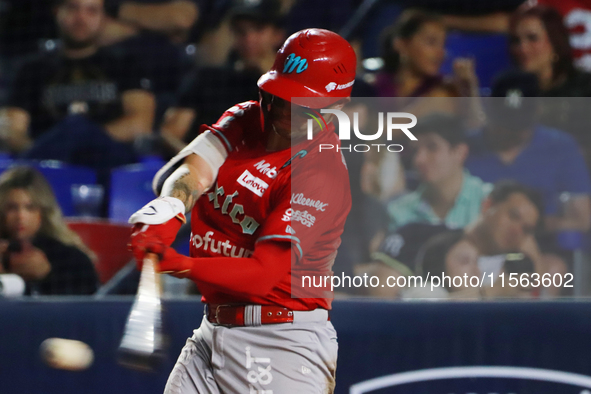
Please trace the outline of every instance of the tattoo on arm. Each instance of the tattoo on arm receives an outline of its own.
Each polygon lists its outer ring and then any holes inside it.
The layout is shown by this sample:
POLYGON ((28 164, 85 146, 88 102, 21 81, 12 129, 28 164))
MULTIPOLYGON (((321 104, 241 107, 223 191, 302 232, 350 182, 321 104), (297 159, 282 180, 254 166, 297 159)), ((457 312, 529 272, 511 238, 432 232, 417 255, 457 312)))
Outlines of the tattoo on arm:
POLYGON ((177 198, 183 202, 186 208, 186 212, 185 213, 190 211, 197 200, 203 192, 202 187, 200 187, 199 182, 192 176, 191 171, 187 168, 179 168, 174 174, 165 181, 161 195, 171 196, 177 198))
POLYGON ((190 173, 186 173, 180 177, 174 183, 170 195, 177 198, 182 201, 185 205, 187 211, 190 211, 196 201, 201 193, 197 188, 197 185, 191 185, 190 173))

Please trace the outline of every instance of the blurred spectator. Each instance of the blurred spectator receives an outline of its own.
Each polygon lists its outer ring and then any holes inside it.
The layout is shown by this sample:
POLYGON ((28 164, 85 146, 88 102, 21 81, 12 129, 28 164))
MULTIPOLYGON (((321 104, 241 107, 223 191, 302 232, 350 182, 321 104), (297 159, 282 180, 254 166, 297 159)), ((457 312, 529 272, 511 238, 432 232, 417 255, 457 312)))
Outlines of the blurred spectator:
MULTIPOLYGON (((482 256, 478 263, 482 272, 497 274, 502 271, 506 253, 523 252, 533 261, 535 272, 541 274, 547 273, 564 275, 568 270, 566 261, 553 249, 554 245, 542 236, 538 242, 534 236, 536 229, 539 236, 543 221, 542 213, 544 212, 542 199, 536 191, 512 181, 502 181, 497 183, 487 199, 483 207, 483 213, 479 219, 465 230, 467 238, 471 240, 478 248, 482 256)), ((561 289, 555 287, 543 288, 544 296, 556 296, 561 294, 561 289)))
POLYGON ((375 84, 378 96, 383 97, 452 97, 457 95, 455 88, 445 82, 439 71, 445 56, 445 45, 446 31, 442 21, 439 16, 414 10, 404 12, 396 23, 384 31, 382 41, 382 57, 384 64, 382 70, 376 75, 375 84))
MULTIPOLYGON (((511 44, 511 54, 517 66, 522 70, 534 73, 538 78, 541 89, 540 96, 553 98, 541 100, 542 107, 540 120, 542 124, 568 132, 574 136, 584 149, 588 164, 591 166, 591 136, 588 127, 591 122, 591 113, 588 109, 590 102, 586 99, 573 99, 573 97, 591 97, 591 74, 576 69, 573 63, 573 53, 569 40, 569 33, 562 21, 562 17, 555 9, 543 6, 538 6, 529 8, 521 8, 512 17, 510 26, 511 44)), ((571 42, 576 40, 571 38, 571 42)))
POLYGON ((464 130, 460 119, 449 115, 435 114, 423 117, 412 130, 417 139, 417 148, 414 158, 414 165, 421 181, 418 189, 389 203, 388 208, 390 219, 390 231, 410 223, 446 224, 449 228, 462 228, 471 223, 478 217, 482 203, 493 186, 485 183, 479 178, 472 175, 463 167, 469 152, 464 130))
MULTIPOLYGON (((482 273, 479 267, 479 252, 475 245, 465 238, 461 231, 449 231, 433 237, 425 245, 421 252, 418 264, 418 273, 426 280, 435 276, 442 278, 441 282, 430 282, 441 285, 432 290, 430 286, 409 288, 404 291, 403 297, 407 299, 412 298, 441 298, 464 299, 517 298, 532 298, 532 289, 528 287, 502 285, 497 282, 491 286, 486 284, 480 286, 479 282, 482 278, 482 273), (471 278, 476 277, 478 281, 471 278)), ((504 256, 504 261, 500 271, 505 273, 507 278, 513 273, 518 275, 535 273, 532 260, 525 253, 509 253, 504 256)))
POLYGON ((482 272, 498 274, 502 267, 505 254, 518 251, 525 253, 532 258, 536 267, 536 271, 541 273, 547 271, 534 236, 536 231, 541 225, 542 221, 543 203, 538 193, 518 183, 510 181, 502 181, 497 183, 484 203, 481 216, 472 224, 465 229, 466 236, 478 249, 481 255, 491 257, 482 259, 478 262, 482 272))
MULTIPOLYGON (((371 254, 371 262, 359 265, 354 269, 355 273, 360 274, 366 272, 370 275, 378 276, 382 282, 382 280, 386 281, 388 277, 396 278, 400 276, 406 276, 413 275, 416 270, 416 262, 419 252, 424 244, 432 237, 439 234, 450 230, 444 225, 433 225, 425 223, 412 223, 401 227, 394 232, 389 233, 380 244, 377 251, 371 254)), ((402 288, 386 286, 371 289, 369 295, 376 297, 393 299, 400 297, 402 288)))
POLYGON ((17 76, 7 108, 3 111, 7 120, 7 129, 2 134, 9 149, 14 152, 21 152, 32 147, 26 157, 38 159, 56 159, 100 169, 133 162, 135 158, 131 144, 137 136, 151 133, 154 113, 154 97, 148 90, 150 81, 142 78, 141 68, 131 58, 116 55, 98 47, 97 41, 103 24, 104 13, 102 0, 60 0, 56 9, 56 20, 64 46, 55 51, 41 55, 23 65, 17 76))
POLYGON ((432 237, 424 246, 417 263, 417 272, 425 280, 435 275, 441 279, 444 275, 450 277, 450 280, 443 280, 436 292, 432 292, 430 287, 414 287, 405 291, 404 298, 416 298, 426 296, 440 298, 447 298, 451 292, 463 293, 460 298, 477 298, 479 288, 471 287, 468 281, 456 281, 454 286, 454 277, 469 278, 473 276, 480 278, 481 274, 478 264, 479 252, 475 245, 464 238, 463 230, 452 230, 432 237))
POLYGON ((536 123, 538 81, 535 75, 517 71, 507 73, 498 78, 493 85, 492 92, 493 97, 488 99, 487 108, 489 121, 486 127, 470 136, 470 153, 466 165, 472 174, 481 178, 488 183, 503 179, 511 179, 533 188, 543 193, 547 219, 547 229, 551 231, 566 229, 587 231, 590 227, 591 209, 589 196, 591 185, 588 172, 583 158, 573 138, 564 132, 547 128, 536 123), (578 197, 573 206, 577 213, 568 219, 559 218, 557 204, 559 197, 564 191, 578 197))
MULTIPOLYGON (((100 34, 99 41, 100 45, 109 45, 139 34, 145 31, 161 33, 167 36, 175 42, 183 41, 198 19, 199 13, 197 1, 187 0, 106 0, 105 7, 108 15, 104 18, 104 27, 100 34)), ((58 34, 52 21, 56 6, 59 6, 60 0, 4 0, 0 9, 0 20, 3 27, 0 37, 3 45, 4 53, 10 55, 31 53, 38 50, 45 40, 57 38, 58 34)))
POLYGON ((591 32, 591 5, 588 0, 531 0, 527 3, 534 5, 541 5, 554 8, 560 13, 563 18, 563 23, 569 31, 570 37, 570 44, 573 49, 573 55, 577 67, 583 70, 591 71, 591 42, 586 38, 591 32))
POLYGON ((4 172, 0 178, 0 248, 2 263, 0 271, 18 274, 24 279, 27 285, 27 294, 38 295, 59 295, 92 294, 97 290, 98 279, 88 250, 77 235, 70 230, 65 223, 50 186, 39 172, 29 167, 15 167, 4 172))
MULTIPOLYGON (((572 55, 575 60, 575 64, 579 69, 591 71, 591 43, 586 37, 591 31, 591 4, 586 0, 528 0, 521 5, 526 8, 537 6, 542 6, 546 9, 551 8, 555 9, 560 15, 569 35, 569 41, 573 51, 572 55)), ((448 28, 469 31, 505 33, 509 32, 511 13, 506 10, 500 10, 495 12, 478 15, 446 15, 442 18, 448 28)), ((556 37, 550 41, 557 42, 562 38, 556 37)))
MULTIPOLYGON (((496 184, 482 204, 481 213, 475 221, 464 229, 465 238, 478 249, 478 267, 481 272, 492 273, 496 276, 502 271, 506 253, 521 252, 527 254, 535 264, 536 272, 566 272, 565 262, 557 259, 550 260, 544 258, 538 247, 534 234, 540 226, 543 207, 541 199, 535 191, 514 182, 504 181, 496 184)), ((355 270, 358 274, 363 272, 380 277, 380 282, 385 283, 388 277, 407 276, 420 271, 418 264, 421 248, 433 237, 445 232, 460 233, 462 231, 450 230, 445 225, 409 224, 386 236, 376 253, 372 254, 372 263, 359 265, 355 270)), ((373 288, 370 295, 389 298, 399 297, 401 288, 373 288)))
POLYGON ((573 63, 573 55, 568 32, 562 21, 561 15, 553 8, 542 6, 521 8, 511 16, 509 28, 511 53, 516 64, 521 69, 535 74, 538 78, 542 97, 587 97, 591 95, 591 74, 577 71, 573 63))
POLYGON ((137 35, 142 31, 150 31, 164 34, 174 42, 182 42, 186 40, 189 32, 198 19, 199 9, 195 1, 187 0, 133 1, 121 0, 106 0, 106 8, 108 15, 105 19, 105 26, 101 33, 100 39, 101 45, 109 45, 137 35))
MULTIPOLYGON (((379 97, 437 97, 478 96, 478 81, 472 59, 454 59, 454 73, 453 78, 444 78, 439 71, 445 59, 446 28, 441 17, 435 14, 414 10, 408 10, 403 12, 398 21, 383 32, 381 37, 383 67, 375 77, 375 85, 379 97)), ((411 103, 412 99, 406 102, 411 103)))
POLYGON ((176 105, 168 110, 161 128, 161 136, 177 151, 184 147, 184 141, 191 140, 196 136, 200 125, 214 123, 222 112, 237 102, 252 100, 258 100, 258 90, 256 83, 263 72, 272 66, 277 49, 284 42, 285 34, 281 27, 282 15, 280 11, 280 0, 263 0, 258 2, 238 1, 230 11, 230 22, 233 39, 234 54, 228 60, 227 64, 221 67, 206 67, 195 70, 186 82, 182 84, 176 105))

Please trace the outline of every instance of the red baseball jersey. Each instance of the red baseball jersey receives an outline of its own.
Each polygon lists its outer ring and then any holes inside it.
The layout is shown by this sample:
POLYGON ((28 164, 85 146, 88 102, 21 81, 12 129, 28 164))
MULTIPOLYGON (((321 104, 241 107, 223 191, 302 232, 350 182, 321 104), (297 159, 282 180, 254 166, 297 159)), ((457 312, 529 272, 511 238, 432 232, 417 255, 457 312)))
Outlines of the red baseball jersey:
POLYGON ((348 173, 342 154, 334 149, 319 151, 320 144, 341 146, 332 124, 310 140, 306 140, 291 148, 273 152, 266 151, 266 133, 262 125, 259 102, 251 101, 231 107, 213 126, 202 126, 203 131, 209 131, 221 141, 229 154, 220 169, 214 185, 199 198, 192 211, 191 220, 191 257, 250 257, 260 242, 289 242, 296 258, 292 261, 288 258, 273 263, 285 265, 287 274, 274 286, 270 293, 263 297, 246 294, 232 294, 211 284, 200 282, 199 286, 204 302, 217 304, 232 303, 246 303, 282 306, 296 310, 330 309, 332 294, 302 287, 302 278, 306 276, 326 277, 332 275, 332 267, 351 202, 348 173))
POLYGON ((577 67, 591 72, 591 0, 536 0, 535 3, 552 7, 559 11, 563 17, 564 24, 569 29, 570 35, 570 42, 577 67))

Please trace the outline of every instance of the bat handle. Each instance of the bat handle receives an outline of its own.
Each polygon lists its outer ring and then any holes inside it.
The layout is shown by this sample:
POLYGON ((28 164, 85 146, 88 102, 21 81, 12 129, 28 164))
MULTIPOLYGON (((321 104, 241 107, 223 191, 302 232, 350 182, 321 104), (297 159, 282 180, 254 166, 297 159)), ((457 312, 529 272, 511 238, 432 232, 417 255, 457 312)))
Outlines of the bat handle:
POLYGON ((148 253, 144 256, 140 280, 140 284, 138 288, 138 294, 160 297, 162 292, 160 276, 156 268, 159 261, 158 255, 154 253, 148 253))

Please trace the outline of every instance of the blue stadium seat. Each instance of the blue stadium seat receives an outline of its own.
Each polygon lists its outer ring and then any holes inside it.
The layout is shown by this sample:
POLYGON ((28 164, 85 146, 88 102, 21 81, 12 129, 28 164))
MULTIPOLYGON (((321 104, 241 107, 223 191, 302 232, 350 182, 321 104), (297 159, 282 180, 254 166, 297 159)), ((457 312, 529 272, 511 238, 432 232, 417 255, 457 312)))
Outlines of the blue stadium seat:
POLYGON ((71 186, 75 184, 96 184, 97 180, 95 171, 89 168, 72 166, 62 162, 53 160, 41 161, 28 161, 0 159, 0 172, 16 165, 26 165, 34 167, 42 173, 52 187, 57 200, 65 216, 75 216, 76 212, 73 201, 72 195, 71 186))
POLYGON ((109 208, 109 217, 112 221, 123 222, 127 222, 128 218, 136 211, 151 200, 155 198, 151 185, 152 179, 161 166, 161 163, 156 163, 134 164, 117 168, 111 171, 110 203, 109 208))
POLYGON ((493 79, 495 75, 501 71, 510 67, 511 63, 508 51, 507 37, 503 34, 471 34, 459 32, 450 32, 447 37, 446 47, 447 53, 446 60, 442 66, 441 71, 444 75, 448 75, 452 74, 453 59, 460 57, 473 58, 476 63, 476 72, 480 80, 481 94, 487 95, 493 79))

